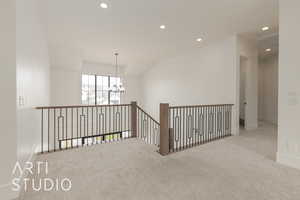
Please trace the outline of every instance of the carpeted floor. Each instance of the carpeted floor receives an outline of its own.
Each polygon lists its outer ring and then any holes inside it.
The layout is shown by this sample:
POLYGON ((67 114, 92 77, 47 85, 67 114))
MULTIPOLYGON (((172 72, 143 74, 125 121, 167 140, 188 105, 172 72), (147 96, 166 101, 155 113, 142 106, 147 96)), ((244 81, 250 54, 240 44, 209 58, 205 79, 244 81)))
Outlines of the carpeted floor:
MULTIPOLYGON (((134 139, 112 144, 99 145, 39 156, 38 160, 47 160, 49 164, 49 173, 46 177, 66 177, 72 180, 72 189, 68 192, 33 192, 32 190, 22 194, 20 199, 25 200, 124 200, 154 199, 159 200, 201 200, 300 200, 300 171, 280 165, 275 162, 276 146, 276 127, 265 125, 254 131, 242 131, 240 136, 227 138, 163 157, 159 155, 154 147, 134 139)), ((35 180, 44 177, 35 175, 35 180)))

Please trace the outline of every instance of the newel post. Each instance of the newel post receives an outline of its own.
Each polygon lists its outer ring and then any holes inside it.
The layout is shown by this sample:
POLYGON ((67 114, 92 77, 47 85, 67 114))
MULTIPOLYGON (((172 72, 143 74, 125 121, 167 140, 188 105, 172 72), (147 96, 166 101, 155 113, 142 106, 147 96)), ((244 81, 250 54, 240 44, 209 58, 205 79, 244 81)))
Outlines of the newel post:
POLYGON ((137 102, 135 101, 133 102, 131 102, 131 125, 132 137, 137 137, 137 102))
POLYGON ((169 152, 169 115, 169 104, 161 103, 160 106, 160 144, 159 153, 162 155, 167 155, 169 152))

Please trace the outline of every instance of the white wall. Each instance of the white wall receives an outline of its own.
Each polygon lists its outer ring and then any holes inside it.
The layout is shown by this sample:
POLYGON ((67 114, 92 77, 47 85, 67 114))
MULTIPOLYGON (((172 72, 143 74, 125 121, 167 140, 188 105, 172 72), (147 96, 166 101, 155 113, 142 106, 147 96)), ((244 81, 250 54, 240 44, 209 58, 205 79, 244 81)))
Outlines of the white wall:
POLYGON ((141 77, 138 75, 125 75, 124 77, 124 81, 123 83, 126 88, 126 92, 122 97, 121 101, 123 102, 121 103, 132 103, 130 102, 135 101, 139 104, 137 105, 142 105, 141 89, 141 77))
POLYGON ((146 72, 143 77, 143 103, 145 108, 157 119, 159 119, 159 103, 170 103, 170 105, 184 105, 207 104, 236 104, 235 77, 236 65, 236 37, 232 37, 222 41, 200 48, 195 52, 188 52, 182 55, 164 60, 146 72))
POLYGON ((0 111, 1 109, 0 122, 1 131, 0 138, 0 186, 0 198, 4 200, 10 199, 15 196, 11 191, 11 186, 12 168, 17 159, 17 142, 16 119, 16 43, 15 39, 16 35, 16 28, 15 24, 16 16, 15 1, 7 0, 2 0, 0 3, 0 45, 0 90, 1 96, 0 111))
MULTIPOLYGON (((51 105, 81 105, 81 75, 84 74, 110 75, 115 75, 115 69, 113 66, 104 64, 85 62, 76 64, 76 67, 57 67, 51 66, 51 105)), ((140 92, 140 81, 139 76, 131 75, 126 75, 124 68, 120 73, 122 76, 123 83, 126 89, 126 93, 121 95, 121 103, 129 103, 132 101, 140 101, 141 97, 140 92)))
POLYGON ((18 123, 18 157, 19 161, 24 162, 30 158, 40 143, 40 115, 39 111, 35 110, 34 107, 49 104, 49 67, 48 46, 43 26, 41 23, 41 15, 38 0, 17 0, 17 19, 16 23, 17 29, 17 96, 19 100, 17 107, 18 123))
MULTIPOLYGON (((244 37, 238 36, 237 47, 237 57, 238 61, 237 62, 238 66, 236 72, 238 77, 237 80, 236 90, 239 94, 240 67, 240 59, 245 59, 246 77, 246 82, 245 97, 247 104, 245 107, 245 129, 253 129, 257 128, 258 124, 258 49, 256 40, 246 38, 244 37)), ((239 104, 239 99, 235 100, 239 104)), ((236 95, 237 99, 240 95, 236 95)), ((239 105, 236 107, 239 108, 239 105)), ((236 121, 238 122, 238 118, 236 121)))
POLYGON ((211 104, 217 104, 230 103, 234 104, 233 111, 233 134, 238 134, 239 128, 240 72, 240 61, 241 57, 247 58, 246 75, 246 88, 245 90, 247 102, 246 113, 246 129, 257 128, 257 119, 258 93, 257 89, 258 51, 256 42, 239 36, 232 36, 232 37, 201 48, 196 52, 189 52, 182 55, 167 59, 162 61, 146 72, 143 77, 143 103, 148 111, 158 119, 159 117, 159 103, 169 103, 172 105, 211 104))
POLYGON ((300 116, 300 80, 299 76, 300 72, 299 48, 300 42, 300 28, 299 24, 300 14, 299 10, 300 6, 300 1, 288 0, 280 0, 280 20, 279 28, 280 26, 279 37, 279 98, 278 107, 279 113, 278 120, 278 149, 277 158, 278 162, 300 169, 300 136, 299 132, 300 116))
POLYGON ((276 125, 277 124, 278 116, 278 55, 275 55, 275 54, 259 60, 259 73, 258 71, 259 79, 259 112, 258 117, 259 115, 259 120, 274 124, 276 125))
POLYGON ((51 67, 51 101, 51 105, 56 105, 54 106, 63 105, 80 105, 81 103, 81 71, 74 69, 75 70, 70 69, 62 68, 51 67))
POLYGON ((47 105, 49 101, 49 81, 48 60, 47 43, 43 29, 40 23, 40 16, 38 12, 38 0, 28 0, 26 1, 20 0, 14 1, 1 1, 0 22, 1 20, 0 55, 0 71, 1 77, 0 81, 1 101, 1 109, 2 115, 0 115, 1 123, 0 153, 1 157, 0 168, 0 193, 1 199, 11 199, 19 195, 11 191, 11 177, 18 176, 20 174, 12 175, 12 169, 17 160, 22 164, 32 156, 39 140, 39 124, 40 122, 38 113, 33 107, 41 105, 47 105))

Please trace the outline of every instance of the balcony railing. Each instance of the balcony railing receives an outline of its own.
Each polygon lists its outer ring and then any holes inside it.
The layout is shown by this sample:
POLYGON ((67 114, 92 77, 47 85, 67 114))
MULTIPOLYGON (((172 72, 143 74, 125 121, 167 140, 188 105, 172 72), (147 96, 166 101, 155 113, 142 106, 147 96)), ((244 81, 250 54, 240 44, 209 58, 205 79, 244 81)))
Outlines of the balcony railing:
POLYGON ((169 107, 169 104, 160 104, 160 116, 161 128, 160 132, 161 136, 160 152, 163 156, 171 152, 175 152, 198 145, 229 136, 232 134, 231 126, 232 122, 232 108, 233 104, 207 105, 183 106, 175 106, 169 107))
POLYGON ((131 111, 132 107, 131 104, 121 104, 119 105, 90 105, 86 106, 82 105, 78 106, 66 106, 44 107, 38 107, 37 109, 41 110, 41 147, 40 152, 48 152, 95 144, 118 141, 127 138, 134 137, 136 133, 132 131, 131 124, 131 111))
POLYGON ((215 140, 232 135, 231 127, 232 121, 232 104, 210 105, 180 106, 169 106, 169 104, 160 104, 160 122, 157 121, 134 102, 130 104, 106 105, 90 105, 68 106, 38 107, 37 109, 41 111, 41 138, 40 153, 49 152, 110 142, 114 142, 129 138, 135 137, 144 141, 148 144, 159 146, 159 152, 163 155, 178 151, 215 140))

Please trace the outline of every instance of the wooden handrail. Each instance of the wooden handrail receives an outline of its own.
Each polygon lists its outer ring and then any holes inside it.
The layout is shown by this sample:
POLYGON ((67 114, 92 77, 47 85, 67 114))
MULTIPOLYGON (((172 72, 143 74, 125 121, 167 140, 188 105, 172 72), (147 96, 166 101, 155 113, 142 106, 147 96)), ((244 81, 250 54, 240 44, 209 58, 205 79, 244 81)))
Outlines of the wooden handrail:
POLYGON ((180 106, 170 106, 169 109, 186 108, 190 108, 201 107, 209 107, 224 106, 234 106, 234 104, 212 104, 210 105, 194 105, 180 106))
POLYGON ((129 106, 132 104, 116 104, 112 105, 106 104, 108 105, 78 105, 62 106, 52 106, 38 107, 34 108, 37 109, 57 109, 72 108, 79 108, 94 107, 110 107, 125 106, 129 106))
POLYGON ((144 114, 152 120, 157 124, 160 125, 160 123, 153 118, 153 117, 140 107, 137 105, 137 108, 141 110, 144 114))

